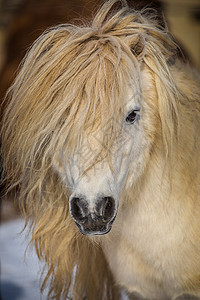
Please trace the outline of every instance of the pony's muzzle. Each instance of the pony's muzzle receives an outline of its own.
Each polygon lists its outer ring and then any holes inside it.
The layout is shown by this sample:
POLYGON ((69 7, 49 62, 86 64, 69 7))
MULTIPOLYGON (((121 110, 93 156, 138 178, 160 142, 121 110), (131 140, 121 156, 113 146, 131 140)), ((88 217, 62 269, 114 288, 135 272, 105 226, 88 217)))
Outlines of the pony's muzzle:
POLYGON ((76 224, 81 232, 86 235, 101 235, 105 234, 109 232, 111 228, 116 215, 116 209, 115 200, 111 197, 102 197, 97 200, 93 208, 89 208, 88 202, 84 198, 78 197, 74 197, 70 199, 70 212, 76 224))

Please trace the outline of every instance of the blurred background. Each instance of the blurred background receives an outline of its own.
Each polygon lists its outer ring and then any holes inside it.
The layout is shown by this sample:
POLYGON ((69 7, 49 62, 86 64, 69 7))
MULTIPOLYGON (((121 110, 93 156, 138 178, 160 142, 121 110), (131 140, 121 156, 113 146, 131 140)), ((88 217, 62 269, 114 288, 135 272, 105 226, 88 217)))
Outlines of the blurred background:
MULTIPOLYGON (((0 0, 0 102, 2 102, 7 89, 11 84, 16 74, 19 65, 26 52, 36 38, 47 28, 58 24, 71 22, 76 23, 82 19, 89 19, 93 16, 99 5, 105 1, 99 0, 0 0)), ((0 221, 1 219, 0 232, 0 248, 1 270, 0 300, 29 300, 46 299, 45 294, 42 299, 39 293, 38 273, 41 266, 38 266, 37 258, 33 254, 29 254, 29 261, 30 265, 24 263, 23 253, 27 244, 23 242, 24 236, 20 239, 18 234, 23 227, 23 222, 17 209, 13 204, 16 194, 11 194, 8 196, 2 196, 1 199, 0 221)), ((166 19, 170 30, 180 45, 186 58, 196 67, 200 68, 200 0, 127 0, 130 6, 139 9, 145 6, 154 7, 161 17, 163 12, 166 19)))

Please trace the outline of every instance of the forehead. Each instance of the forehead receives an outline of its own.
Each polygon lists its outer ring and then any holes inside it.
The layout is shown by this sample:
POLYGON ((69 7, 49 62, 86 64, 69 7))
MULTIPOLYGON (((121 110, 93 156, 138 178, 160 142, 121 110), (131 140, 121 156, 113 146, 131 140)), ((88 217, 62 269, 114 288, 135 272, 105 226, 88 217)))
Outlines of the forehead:
POLYGON ((141 103, 141 90, 136 86, 131 84, 127 86, 127 93, 126 93, 123 105, 123 110, 124 112, 129 111, 133 109, 137 110, 140 109, 141 103))
POLYGON ((60 78, 64 82, 65 86, 62 96, 63 101, 60 106, 62 114, 62 119, 59 123, 59 128, 62 123, 62 130, 58 129, 61 139, 62 147, 70 147, 70 153, 76 147, 77 142, 81 140, 81 136, 85 136, 85 133, 93 131, 101 127, 105 128, 105 124, 109 125, 108 131, 106 130, 107 136, 111 135, 114 136, 117 129, 115 119, 122 120, 124 114, 132 109, 136 109, 140 103, 140 80, 139 67, 135 65, 136 61, 132 60, 132 56, 123 51, 114 55, 112 49, 116 48, 112 45, 101 45, 102 51, 101 53, 97 47, 89 56, 87 49, 82 49, 80 55, 73 59, 69 69, 68 67, 60 78))

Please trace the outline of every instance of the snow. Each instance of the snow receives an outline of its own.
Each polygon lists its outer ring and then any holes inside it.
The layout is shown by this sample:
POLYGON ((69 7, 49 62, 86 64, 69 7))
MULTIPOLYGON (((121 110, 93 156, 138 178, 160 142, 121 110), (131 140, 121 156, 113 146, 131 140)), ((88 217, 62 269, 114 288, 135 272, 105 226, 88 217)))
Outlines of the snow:
POLYGON ((28 243, 26 236, 27 236, 27 231, 21 233, 24 226, 24 220, 18 219, 10 222, 4 223, 0 226, 0 250, 1 272, 1 292, 0 296, 1 300, 43 300, 47 299, 47 292, 44 292, 42 296, 40 290, 40 279, 43 267, 42 263, 38 259, 35 252, 28 249, 25 256, 25 253, 28 243))

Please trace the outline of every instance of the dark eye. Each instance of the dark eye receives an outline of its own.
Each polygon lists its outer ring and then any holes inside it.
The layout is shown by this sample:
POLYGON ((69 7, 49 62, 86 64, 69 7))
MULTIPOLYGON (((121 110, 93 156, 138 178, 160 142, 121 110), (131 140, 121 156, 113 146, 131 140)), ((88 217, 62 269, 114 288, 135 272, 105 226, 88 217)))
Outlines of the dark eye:
POLYGON ((127 119, 125 119, 127 123, 132 124, 135 122, 137 115, 138 110, 133 110, 130 112, 129 113, 126 118, 127 119))

